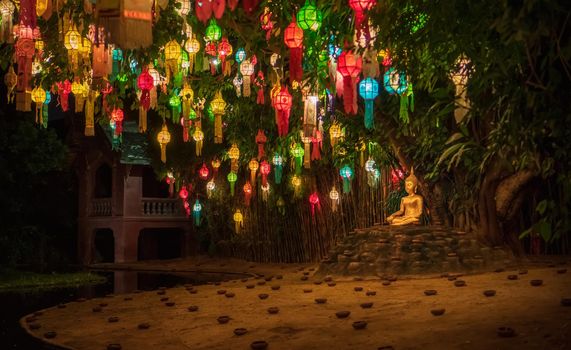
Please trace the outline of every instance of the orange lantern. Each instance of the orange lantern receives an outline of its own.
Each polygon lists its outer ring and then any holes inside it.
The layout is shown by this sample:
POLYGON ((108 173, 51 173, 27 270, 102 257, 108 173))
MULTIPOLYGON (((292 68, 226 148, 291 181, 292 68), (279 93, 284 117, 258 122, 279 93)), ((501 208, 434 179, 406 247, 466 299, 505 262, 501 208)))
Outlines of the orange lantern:
POLYGON ((303 72, 302 67, 302 57, 303 35, 303 31, 297 24, 295 15, 291 23, 287 26, 284 32, 284 41, 286 45, 290 50, 290 80, 300 82, 302 79, 303 72))
POLYGON ((248 166, 250 170, 250 179, 251 183, 255 186, 256 180, 256 176, 259 165, 258 161, 254 158, 252 158, 249 163, 248 166))
POLYGON ((276 121, 278 129, 278 136, 282 137, 287 135, 289 127, 289 120, 290 112, 292 104, 292 97, 289 93, 287 87, 282 87, 279 93, 272 100, 274 108, 276 109, 276 121))
POLYGON ((343 76, 343 87, 344 109, 347 114, 357 114, 357 101, 356 86, 362 67, 362 57, 353 52, 349 51, 343 51, 338 59, 337 68, 338 72, 343 76))

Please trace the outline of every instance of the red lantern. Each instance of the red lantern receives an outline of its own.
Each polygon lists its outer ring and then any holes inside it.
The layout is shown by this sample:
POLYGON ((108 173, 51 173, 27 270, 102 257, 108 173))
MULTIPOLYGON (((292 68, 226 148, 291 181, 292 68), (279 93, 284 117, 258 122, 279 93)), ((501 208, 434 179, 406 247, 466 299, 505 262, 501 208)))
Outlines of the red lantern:
POLYGON ((368 25, 367 20, 365 13, 371 9, 376 5, 376 0, 349 0, 349 5, 355 13, 355 27, 357 31, 357 38, 361 37, 361 32, 364 28, 367 41, 368 43, 370 36, 368 29, 368 25))
POLYGON ((114 108, 111 114, 111 121, 112 121, 114 125, 115 135, 120 135, 122 132, 122 123, 124 119, 124 115, 123 111, 119 108, 114 108))
POLYGON ((303 73, 302 66, 302 57, 303 35, 303 31, 297 24, 296 20, 294 15, 293 21, 286 28, 284 32, 284 41, 286 45, 290 50, 290 81, 296 81, 301 82, 303 73))
POLYGON ((260 172, 262 176, 262 187, 268 186, 267 185, 267 177, 269 174, 271 170, 271 167, 269 163, 265 160, 261 162, 260 167, 260 172))
POLYGON ((261 28, 266 31, 266 40, 268 41, 270 40, 272 29, 273 31, 274 24, 271 20, 272 13, 270 11, 268 7, 264 7, 264 11, 260 16, 261 28))
POLYGON ((218 55, 220 59, 223 66, 224 66, 225 60, 228 55, 232 54, 233 49, 231 45, 226 37, 223 37, 218 45, 218 55))
POLYGON ((259 129, 256 136, 255 140, 258 146, 258 160, 260 160, 264 155, 264 145, 267 141, 267 137, 265 135, 264 131, 261 129, 259 129))
POLYGON ((260 69, 257 74, 257 76, 254 82, 255 84, 258 88, 257 97, 257 101, 256 99, 257 104, 263 105, 265 102, 264 94, 264 90, 265 78, 263 73, 260 69))
POLYGON ((187 190, 186 186, 182 186, 179 192, 179 197, 184 201, 186 201, 189 195, 189 191, 187 190))
POLYGON ((252 193, 252 187, 249 181, 247 181, 245 185, 244 184, 243 189, 245 197, 245 202, 246 206, 249 206, 252 193))
POLYGON ((274 96, 273 100, 273 104, 276 111, 276 121, 278 129, 278 135, 281 137, 287 135, 289 126, 289 120, 290 112, 292 104, 292 97, 289 93, 287 87, 282 87, 279 93, 274 96))
POLYGON ((344 108, 346 113, 351 114, 357 114, 357 101, 356 86, 362 67, 362 58, 358 55, 350 51, 344 51, 338 58, 337 70, 343 77, 343 86, 344 108))
POLYGON ((222 17, 225 10, 225 1, 195 1, 195 11, 196 17, 200 20, 205 23, 214 15, 215 18, 219 19, 222 17))
POLYGON ((209 170, 207 166, 206 166, 204 162, 202 166, 199 170, 199 177, 204 180, 207 180, 209 175, 209 170))
POLYGON ((70 81, 66 79, 64 82, 58 82, 56 83, 58 88, 59 101, 63 111, 65 112, 68 111, 69 107, 69 95, 71 92, 71 85, 70 81))
POLYGON ((309 201, 311 205, 311 209, 312 217, 315 213, 315 208, 317 205, 317 209, 320 210, 320 205, 319 198, 317 192, 313 192, 309 197, 309 201))
POLYGON ((316 130, 315 135, 312 139, 312 147, 311 160, 317 160, 321 159, 321 156, 320 151, 322 146, 323 136, 322 138, 322 133, 318 130, 316 130))
POLYGON ((147 112, 150 107, 150 91, 154 86, 154 79, 150 73, 148 72, 148 68, 145 67, 142 72, 139 76, 137 80, 137 85, 141 92, 139 114, 139 129, 141 132, 145 132, 147 128, 147 112))

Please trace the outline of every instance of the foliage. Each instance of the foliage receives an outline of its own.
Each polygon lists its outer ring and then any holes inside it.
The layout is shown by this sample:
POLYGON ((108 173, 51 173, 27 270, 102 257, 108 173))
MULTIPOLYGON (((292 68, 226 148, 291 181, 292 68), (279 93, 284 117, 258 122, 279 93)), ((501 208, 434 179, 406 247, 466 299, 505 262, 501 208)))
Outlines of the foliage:
POLYGON ((83 285, 104 283, 106 281, 105 277, 89 272, 63 273, 43 273, 43 274, 4 268, 0 268, 0 291, 28 289, 41 289, 58 288, 70 286, 79 286, 83 285))

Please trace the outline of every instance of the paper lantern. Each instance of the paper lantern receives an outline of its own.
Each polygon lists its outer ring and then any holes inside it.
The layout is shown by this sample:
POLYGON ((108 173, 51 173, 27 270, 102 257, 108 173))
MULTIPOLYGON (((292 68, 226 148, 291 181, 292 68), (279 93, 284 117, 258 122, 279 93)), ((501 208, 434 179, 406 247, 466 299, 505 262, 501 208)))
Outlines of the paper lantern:
POLYGON ((278 153, 275 153, 273 158, 272 159, 273 164, 275 169, 274 174, 274 179, 277 185, 281 183, 283 166, 283 160, 282 156, 278 153))
POLYGON ((154 87, 154 78, 149 72, 148 68, 144 68, 143 70, 137 79, 137 85, 141 92, 139 112, 139 130, 144 133, 147 129, 147 111, 149 110, 151 101, 150 92, 154 87))
POLYGON ((301 185, 302 185, 302 181, 300 177, 296 175, 294 175, 291 180, 291 183, 294 190, 294 196, 296 196, 296 197, 300 195, 301 185))
POLYGON ((321 131, 317 130, 315 132, 315 136, 312 137, 312 147, 311 160, 317 160, 321 159, 321 155, 320 151, 322 147, 323 136, 322 135, 321 131))
POLYGON ((190 12, 191 8, 190 0, 177 0, 177 10, 178 14, 182 17, 186 17, 190 12))
POLYGON ((261 187, 262 197, 262 201, 267 202, 269 198, 270 188, 270 187, 269 183, 264 184, 266 185, 262 184, 261 187))
POLYGON ((181 47, 177 41, 171 40, 166 44, 164 48, 164 52, 166 64, 167 80, 170 80, 171 76, 176 74, 178 71, 179 60, 181 59, 181 47))
POLYGON ((112 112, 110 117, 115 134, 116 136, 121 135, 122 131, 122 125, 124 118, 124 113, 122 109, 118 108, 114 108, 112 112))
POLYGON ((192 136, 196 144, 195 145, 195 149, 196 155, 197 157, 201 156, 202 152, 203 145, 204 135, 203 131, 199 128, 197 127, 193 133, 192 136))
POLYGON ((243 189, 245 201, 246 206, 250 206, 250 202, 252 193, 252 186, 248 180, 243 187, 243 189))
POLYGON ((196 199, 195 203, 193 206, 193 218, 195 226, 200 226, 201 222, 201 216, 202 206, 198 199, 196 199))
POLYGON ((248 98, 251 94, 251 77, 254 73, 254 68, 255 70, 254 64, 248 59, 244 59, 240 65, 240 73, 242 74, 243 78, 243 87, 244 85, 243 96, 248 98))
MULTIPOLYGON (((223 37, 219 44, 218 45, 218 57, 220 58, 223 69, 223 73, 227 71, 226 62, 226 57, 230 56, 233 52, 233 48, 226 37, 223 37)), ((225 76, 227 75, 229 74, 225 74, 225 76)))
POLYGON ((189 192, 186 186, 182 185, 180 190, 179 193, 179 197, 184 201, 188 200, 189 192))
POLYGON ((42 109, 44 105, 44 103, 47 97, 46 92, 41 86, 38 86, 32 90, 31 94, 31 98, 34 103, 35 103, 36 109, 36 123, 43 125, 43 116, 42 109))
POLYGON ((222 116, 225 114, 226 103, 222 97, 221 93, 219 90, 215 95, 214 99, 211 102, 212 111, 215 115, 214 130, 214 143, 219 144, 223 142, 222 116))
POLYGON ((357 107, 356 84, 362 68, 362 58, 358 55, 350 51, 344 51, 339 57, 337 63, 337 71, 343 76, 343 87, 344 109, 347 114, 357 114, 357 107))
POLYGON ((184 47, 188 54, 189 62, 189 70, 190 72, 194 71, 195 57, 195 56, 200 50, 200 43, 193 35, 192 37, 187 39, 184 45, 184 47))
POLYGON ((171 92, 171 94, 169 98, 169 105, 171 106, 172 110, 172 119, 174 123, 178 123, 181 112, 181 100, 180 96, 176 93, 176 89, 171 92))
POLYGON ((258 147, 258 154, 257 159, 260 160, 264 157, 264 146, 267 141, 267 138, 263 130, 259 129, 256 136, 255 140, 258 147))
POLYGON ((240 154, 240 152, 238 147, 234 142, 228 152, 228 156, 231 161, 231 168, 234 172, 238 170, 238 161, 240 154))
POLYGON ((231 195, 234 196, 234 193, 235 183, 237 180, 237 175, 235 172, 231 171, 227 176, 227 179, 230 184, 231 195))
POLYGON ((243 216, 240 210, 238 209, 234 212, 233 219, 235 223, 235 230, 236 234, 239 234, 241 229, 243 226, 243 216))
POLYGON ((470 103, 467 97, 467 88, 468 78, 470 71, 471 62, 466 56, 462 55, 456 61, 453 68, 450 73, 450 76, 455 86, 455 109, 454 114, 456 123, 461 123, 464 119, 470 108, 470 103))
POLYGON ((173 174, 172 171, 168 171, 165 178, 165 182, 169 185, 169 196, 173 197, 172 196, 174 191, 174 185, 176 181, 176 179, 173 174))
POLYGON ((211 162, 211 165, 213 169, 213 177, 214 179, 217 175, 219 167, 220 169, 221 164, 220 160, 218 158, 214 158, 211 162))
POLYGON ((83 84, 80 81, 76 80, 72 83, 71 88, 71 93, 73 93, 75 100, 75 113, 79 113, 83 112, 85 99, 87 96, 87 91, 83 84))
POLYGON ((195 1, 195 13, 197 18, 204 23, 214 15, 215 18, 219 19, 223 16, 225 9, 225 1, 195 1))
POLYGON ((370 34, 369 33, 367 22, 366 12, 373 8, 376 4, 376 0, 349 0, 349 5, 355 13, 355 27, 357 31, 357 36, 360 37, 362 32, 364 31, 367 38, 370 34))
POLYGON ((335 146, 339 139, 343 138, 343 132, 341 127, 338 123, 334 122, 330 127, 329 131, 330 137, 330 142, 333 150, 335 146))
POLYGON ((207 197, 210 198, 211 198, 214 192, 216 187, 215 182, 213 177, 207 184, 206 186, 207 192, 207 197))
POLYGON ((263 12, 260 16, 260 20, 261 28, 262 30, 266 31, 266 40, 268 41, 270 40, 272 29, 273 31, 274 24, 271 19, 272 15, 272 14, 268 7, 265 7, 263 12))
POLYGON ((15 8, 14 4, 9 0, 2 0, 0 3, 0 12, 1 16, 0 31, 0 43, 5 43, 3 42, 12 43, 13 41, 13 34, 12 36, 13 28, 13 16, 15 8))
POLYGON ((240 48, 236 51, 235 58, 236 61, 239 65, 246 57, 246 53, 244 49, 245 48, 240 48))
POLYGON ((292 105, 292 97, 289 93, 288 88, 284 86, 280 91, 273 99, 273 104, 276 111, 276 121, 278 129, 278 135, 281 137, 288 135, 289 124, 289 120, 290 112, 292 105))
POLYGON ((71 85, 70 81, 66 79, 65 81, 61 82, 57 82, 56 84, 58 88, 59 101, 62 109, 64 112, 68 111, 69 107, 69 95, 71 92, 71 85))
POLYGON ((262 186, 265 186, 267 183, 267 177, 269 174, 271 170, 271 167, 269 163, 265 160, 263 160, 260 164, 260 173, 262 177, 262 186))
POLYGON ((237 73, 232 82, 235 88, 236 93, 237 97, 241 97, 242 93, 242 88, 243 80, 239 75, 238 73, 237 73))
POLYGON ((259 70, 255 79, 255 84, 258 89, 256 101, 257 104, 261 105, 265 104, 264 90, 265 82, 265 78, 263 72, 259 70))
POLYGON ((182 100, 182 114, 184 118, 188 118, 192 109, 192 105, 194 97, 194 92, 190 86, 186 83, 185 83, 179 94, 182 100))
POLYGON ((254 158, 252 158, 248 164, 248 167, 250 171, 250 179, 251 183, 255 186, 257 170, 259 169, 259 165, 258 161, 254 158))
POLYGON ((321 27, 322 21, 322 14, 320 10, 313 3, 307 0, 304 5, 298 12, 296 18, 297 20, 297 24, 301 29, 306 30, 317 31, 321 27))
POLYGON ((309 197, 309 201, 311 206, 311 210, 312 216, 314 216, 316 207, 320 212, 321 207, 320 206, 319 196, 318 196, 317 192, 313 192, 309 197))
POLYGON ((296 81, 301 82, 303 73, 302 66, 302 58, 303 36, 303 31, 297 24, 294 18, 284 31, 284 40, 285 44, 290 50, 290 68, 289 72, 291 82, 296 81))
POLYGON ((374 128, 374 113, 373 115, 374 99, 379 95, 379 86, 376 80, 370 77, 361 81, 359 85, 359 93, 361 97, 365 100, 365 115, 364 119, 365 127, 370 130, 374 128))
POLYGON ((207 180, 209 175, 209 170, 205 163, 204 162, 202 166, 199 170, 199 177, 203 180, 207 180))
POLYGON ((414 97, 412 88, 412 84, 408 83, 406 74, 398 71, 391 67, 384 73, 384 86, 386 91, 390 94, 398 94, 400 97, 400 108, 399 115, 404 124, 408 124, 408 109, 414 110, 414 97))
POLYGON ((217 41, 220 40, 221 36, 222 36, 222 32, 221 28, 217 25, 216 21, 212 19, 213 20, 210 20, 209 24, 205 31, 205 35, 204 39, 209 42, 217 41))
POLYGON ((295 162, 295 174, 297 175, 301 174, 301 168, 303 163, 304 151, 303 147, 301 147, 298 143, 294 143, 291 147, 290 152, 295 162))
POLYGON ((332 212, 336 212, 337 211, 337 207, 339 203, 339 194, 335 187, 333 187, 329 194, 329 198, 331 199, 331 204, 332 212))
POLYGON ((346 165, 340 169, 340 176, 342 177, 343 181, 343 192, 346 193, 350 193, 351 187, 351 180, 353 176, 353 172, 352 168, 348 165, 346 165))
POLYGON ((171 138, 171 136, 166 125, 167 124, 163 124, 161 131, 158 133, 157 137, 157 141, 159 142, 161 150, 161 161, 166 164, 166 147, 169 142, 170 142, 171 138))

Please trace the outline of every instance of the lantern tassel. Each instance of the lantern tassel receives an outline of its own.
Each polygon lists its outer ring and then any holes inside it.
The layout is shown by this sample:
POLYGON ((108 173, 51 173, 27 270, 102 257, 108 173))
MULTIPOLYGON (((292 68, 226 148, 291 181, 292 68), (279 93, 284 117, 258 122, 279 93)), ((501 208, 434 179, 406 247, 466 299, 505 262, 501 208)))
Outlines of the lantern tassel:
POLYGON ((222 120, 222 115, 217 115, 215 116, 214 137, 214 142, 215 144, 219 144, 223 142, 222 120))
POLYGON ((302 48, 290 48, 290 81, 296 81, 301 82, 303 74, 302 63, 302 55, 303 53, 302 48))
POLYGON ((365 122, 365 127, 370 130, 374 128, 374 113, 373 115, 374 100, 372 99, 366 99, 365 102, 365 117, 364 124, 365 122))
POLYGON ((142 106, 140 106, 139 109, 139 132, 142 133, 146 132, 147 128, 147 113, 146 109, 142 106))
POLYGON ((345 178, 343 178, 343 193, 347 194, 350 193, 351 188, 351 184, 349 179, 345 178))
POLYGON ((282 165, 276 165, 275 168, 274 175, 274 179, 276 184, 281 184, 282 176, 282 172, 283 170, 282 165))
POLYGON ((343 76, 343 91, 344 109, 347 114, 351 114, 355 115, 357 113, 355 105, 356 89, 355 83, 353 85, 354 79, 349 76, 343 76))
POLYGON ((161 159, 162 163, 166 163, 166 145, 162 144, 161 145, 161 159))

